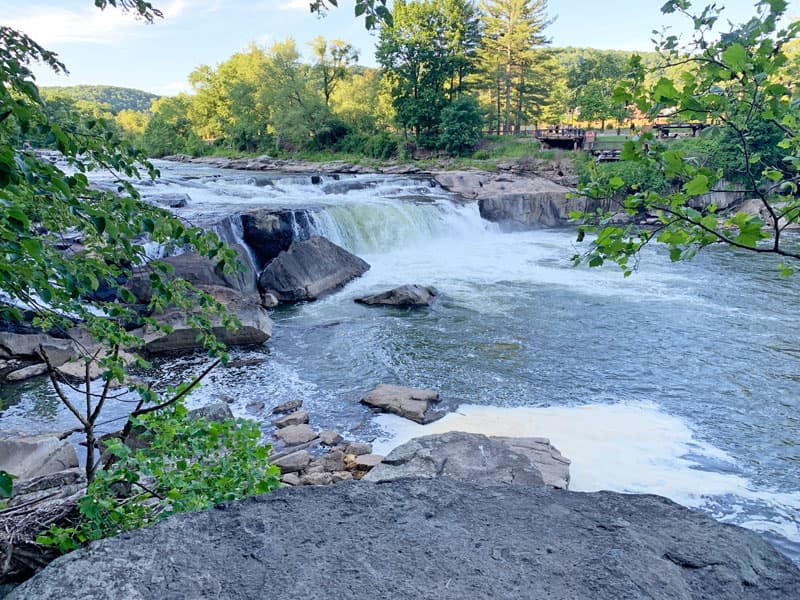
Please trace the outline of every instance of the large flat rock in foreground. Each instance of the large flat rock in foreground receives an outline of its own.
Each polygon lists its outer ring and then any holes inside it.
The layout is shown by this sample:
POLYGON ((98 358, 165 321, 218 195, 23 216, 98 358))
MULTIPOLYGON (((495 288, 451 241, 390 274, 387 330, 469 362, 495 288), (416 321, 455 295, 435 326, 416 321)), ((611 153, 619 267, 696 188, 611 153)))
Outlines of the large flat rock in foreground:
POLYGON ((172 517, 150 528, 94 544, 59 559, 10 595, 9 599, 198 599, 202 598, 307 600, 311 598, 376 599, 491 599, 608 600, 630 599, 685 600, 689 599, 740 600, 795 599, 800 588, 800 571, 753 532, 722 524, 656 496, 636 496, 605 492, 587 494, 554 490, 541 486, 481 486, 441 478, 407 480, 378 484, 360 482, 324 487, 288 488, 210 511, 172 517))

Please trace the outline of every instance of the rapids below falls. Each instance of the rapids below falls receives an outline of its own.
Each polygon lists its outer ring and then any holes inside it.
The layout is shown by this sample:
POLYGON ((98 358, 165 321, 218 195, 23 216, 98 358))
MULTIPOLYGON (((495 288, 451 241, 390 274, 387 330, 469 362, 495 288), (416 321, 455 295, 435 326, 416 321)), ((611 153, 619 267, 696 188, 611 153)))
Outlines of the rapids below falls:
MULTIPOLYGON (((258 414, 268 431, 270 406, 300 397, 311 414, 313 427, 335 429, 349 439, 372 442, 381 454, 414 436, 448 430, 549 438, 571 461, 571 490, 654 493, 712 514, 716 519, 755 530, 800 564, 800 342, 796 328, 800 276, 781 280, 774 261, 727 249, 706 249, 692 262, 671 264, 662 248, 646 248, 638 272, 626 280, 616 267, 573 267, 570 258, 577 249, 574 230, 505 231, 480 217, 476 203, 462 204, 427 179, 384 175, 325 176, 315 185, 310 176, 227 171, 201 166, 160 162, 162 178, 144 193, 188 193, 189 205, 175 212, 198 223, 218 222, 251 207, 292 208, 300 215, 295 235, 321 234, 366 260, 372 267, 364 276, 322 300, 273 310, 274 336, 262 348, 232 351, 233 366, 214 370, 189 402, 197 406, 227 397, 236 416, 252 417, 247 405, 263 401, 267 408, 258 414), (373 416, 357 399, 379 382, 438 389, 449 416, 425 427, 391 415, 373 416), (442 294, 431 309, 416 311, 361 306, 353 298, 408 283, 434 285, 442 294)), ((77 425, 43 379, 0 387, 0 427, 27 432, 63 430, 77 425)), ((197 372, 208 360, 201 354, 159 361, 152 376, 168 384, 197 372)), ((121 402, 116 417, 130 406, 121 402)))

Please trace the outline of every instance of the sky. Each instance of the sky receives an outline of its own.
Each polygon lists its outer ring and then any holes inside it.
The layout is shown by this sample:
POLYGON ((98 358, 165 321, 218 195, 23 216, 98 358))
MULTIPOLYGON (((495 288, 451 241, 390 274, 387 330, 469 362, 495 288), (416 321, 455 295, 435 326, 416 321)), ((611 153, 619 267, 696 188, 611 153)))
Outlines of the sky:
MULTIPOLYGON (((0 0, 1 23, 23 31, 47 49, 56 51, 70 72, 70 76, 57 76, 40 67, 35 70, 39 85, 103 84, 134 88, 169 96, 189 89, 188 74, 201 64, 215 66, 252 42, 264 47, 293 36, 301 53, 308 54, 308 42, 316 36, 347 40, 360 50, 360 64, 374 67, 374 51, 377 35, 366 31, 362 20, 353 16, 354 0, 339 0, 339 8, 332 9, 322 18, 309 13, 308 0, 152 0, 154 5, 163 11, 165 17, 150 25, 112 8, 102 11, 95 8, 91 0, 0 0)), ((553 47, 568 46, 647 51, 653 50, 652 31, 669 25, 676 34, 687 30, 686 19, 660 14, 660 8, 666 0, 548 0, 548 14, 555 20, 546 30, 553 47)), ((754 0, 729 0, 717 3, 727 6, 725 14, 732 22, 743 22, 754 13, 754 0)), ((800 15, 800 0, 792 0, 794 16, 800 15)))

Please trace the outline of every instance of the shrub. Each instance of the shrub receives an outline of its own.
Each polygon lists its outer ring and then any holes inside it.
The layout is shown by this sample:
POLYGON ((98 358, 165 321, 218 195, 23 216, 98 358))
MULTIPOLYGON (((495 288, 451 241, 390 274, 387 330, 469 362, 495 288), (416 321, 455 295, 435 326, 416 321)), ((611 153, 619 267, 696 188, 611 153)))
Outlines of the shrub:
POLYGON ((474 97, 465 95, 456 100, 442 111, 441 130, 437 146, 453 155, 466 155, 473 150, 477 142, 481 139, 483 123, 480 109, 474 97))

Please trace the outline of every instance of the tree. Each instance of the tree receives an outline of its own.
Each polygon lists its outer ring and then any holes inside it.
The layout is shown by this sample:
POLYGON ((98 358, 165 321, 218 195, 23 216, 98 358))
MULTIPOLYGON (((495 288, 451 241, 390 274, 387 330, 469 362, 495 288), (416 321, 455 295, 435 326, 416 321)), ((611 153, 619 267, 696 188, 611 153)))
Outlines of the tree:
POLYGON ((413 130, 419 144, 430 147, 436 144, 442 109, 461 94, 467 73, 471 70, 479 33, 478 21, 472 4, 464 0, 424 0, 413 2, 396 2, 394 6, 393 26, 382 26, 376 56, 390 85, 398 124, 405 129, 413 130))
POLYGON ((548 0, 483 0, 481 6, 484 29, 480 54, 484 72, 489 76, 489 86, 496 110, 495 120, 498 125, 498 131, 507 134, 520 131, 524 109, 527 105, 531 82, 536 80, 534 69, 543 56, 534 50, 549 42, 542 32, 549 23, 546 14, 548 0))
POLYGON ((625 106, 614 101, 614 89, 627 74, 626 58, 622 53, 596 50, 584 50, 567 72, 567 85, 570 91, 569 110, 577 111, 580 121, 601 121, 601 128, 605 128, 605 122, 613 118, 619 123, 626 117, 625 106))
POLYGON ((187 94, 179 94, 174 97, 165 97, 153 102, 151 109, 151 116, 142 135, 143 146, 149 156, 158 157, 186 152, 190 152, 199 146, 200 140, 193 132, 188 115, 192 100, 187 94))
POLYGON ((454 155, 463 155, 472 151, 482 134, 483 122, 478 104, 474 97, 464 95, 444 109, 442 113, 442 130, 439 141, 438 146, 454 155))
MULTIPOLYGON (((182 493, 177 487, 161 496, 152 493, 137 471, 115 469, 114 464, 126 464, 122 447, 117 446, 118 463, 97 461, 96 428, 104 408, 118 397, 112 390, 115 384, 127 385, 139 398, 123 431, 123 440, 136 423, 156 432, 159 415, 180 419, 182 400, 201 378, 172 387, 165 398, 146 386, 129 383, 127 376, 130 365, 147 366, 143 359, 125 352, 139 348, 143 341, 131 328, 141 324, 163 331, 156 314, 168 306, 179 308, 210 352, 218 357, 212 366, 225 358, 223 345, 212 335, 212 319, 219 318, 225 326, 235 327, 237 322, 215 298, 170 275, 167 264, 148 260, 144 242, 176 246, 217 261, 222 269, 235 268, 236 256, 216 235, 188 225, 167 211, 141 201, 130 180, 143 173, 153 178, 159 173, 133 145, 121 140, 103 119, 87 118, 74 110, 52 114, 38 91, 29 63, 40 61, 58 73, 66 70, 57 57, 24 34, 7 27, 0 27, 0 212, 0 319, 10 322, 29 320, 37 329, 73 339, 81 351, 79 364, 85 372, 77 404, 65 391, 75 384, 60 378, 43 346, 38 349, 57 395, 76 418, 85 437, 87 452, 85 471, 90 485, 88 498, 80 503, 82 517, 91 523, 111 509, 119 518, 100 523, 93 533, 104 535, 146 523, 151 517, 168 512, 164 507, 182 493), (150 316, 143 316, 132 306, 137 300, 124 283, 147 262, 153 292, 150 316), (22 145, 23 138, 34 131, 60 152, 70 173, 22 145), (116 192, 92 187, 86 172, 102 168, 115 177, 116 192), (112 483, 124 480, 139 491, 122 500, 112 483), (62 243, 79 236, 82 248, 65 253, 62 243), (91 485, 110 484, 101 490, 91 485)), ((218 457, 230 457, 230 453, 252 456, 257 442, 252 436, 238 444, 232 422, 202 440, 213 445, 218 457)), ((267 468, 241 487, 243 473, 212 483, 212 487, 230 485, 228 499, 278 486, 275 469, 267 468)), ((137 0, 94 0, 102 8, 108 5, 129 8, 147 20, 160 14, 147 3, 137 0)), ((196 505, 215 500, 199 489, 196 505)), ((1 492, 7 491, 8 475, 0 472, 1 492)), ((166 461, 166 468, 182 470, 182 463, 166 461)))
MULTIPOLYGON (((633 271, 639 250, 653 240, 666 244, 672 260, 690 259, 700 249, 718 243, 756 253, 773 255, 787 262, 779 265, 783 276, 795 272, 800 254, 786 239, 785 230, 800 218, 800 195, 798 191, 798 166, 800 162, 800 114, 797 107, 798 91, 795 81, 787 78, 787 45, 798 36, 800 21, 781 25, 788 6, 786 0, 764 0, 756 4, 756 15, 747 22, 716 35, 721 10, 712 5, 693 15, 688 0, 669 0, 662 9, 666 13, 682 13, 694 22, 694 34, 688 47, 680 47, 675 36, 664 37, 659 48, 667 66, 688 65, 692 68, 677 80, 664 75, 651 86, 644 86, 644 73, 641 69, 634 81, 619 88, 616 99, 637 104, 638 109, 652 116, 666 110, 683 119, 701 121, 709 125, 703 136, 723 136, 741 158, 745 192, 757 201, 754 210, 721 215, 715 205, 703 205, 699 197, 717 187, 725 172, 698 163, 695 156, 684 148, 667 145, 648 133, 626 143, 622 159, 653 166, 677 184, 668 194, 644 188, 628 195, 621 204, 629 214, 652 213, 658 217, 658 226, 652 230, 630 225, 608 225, 604 215, 575 214, 587 220, 578 234, 581 240, 586 233, 596 233, 587 252, 574 258, 596 267, 610 260, 621 266, 627 276, 633 271), (757 147, 765 129, 779 133, 781 157, 759 153, 757 147)), ((609 197, 629 183, 616 176, 605 185, 591 184, 585 192, 594 197, 609 197)))
POLYGON ((317 36, 310 44, 314 58, 313 70, 317 74, 324 97, 325 105, 329 107, 331 97, 338 83, 348 75, 348 67, 358 62, 358 53, 352 45, 341 40, 326 41, 322 36, 317 36))

